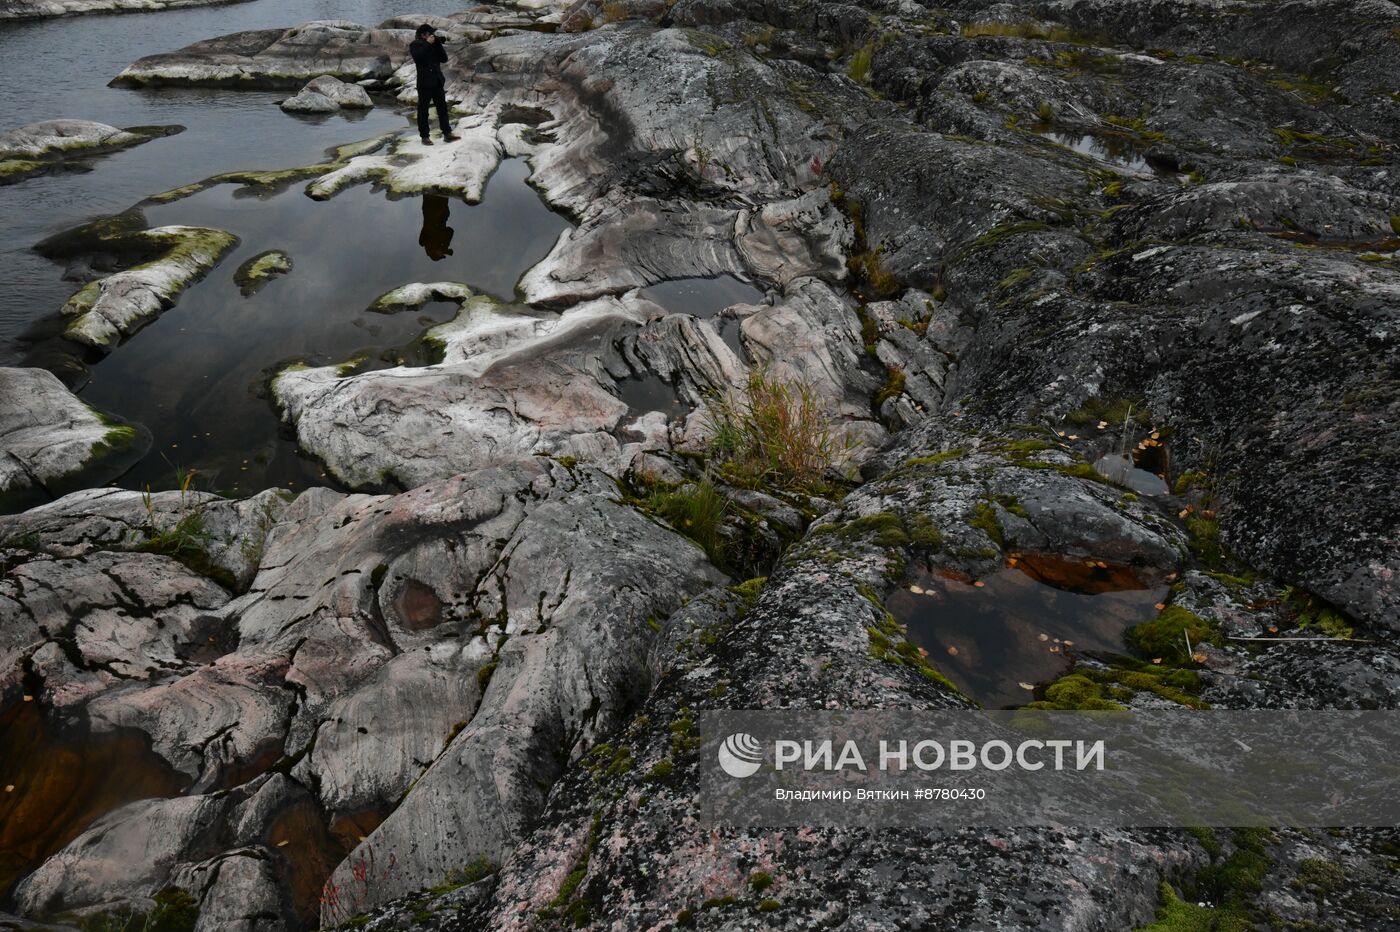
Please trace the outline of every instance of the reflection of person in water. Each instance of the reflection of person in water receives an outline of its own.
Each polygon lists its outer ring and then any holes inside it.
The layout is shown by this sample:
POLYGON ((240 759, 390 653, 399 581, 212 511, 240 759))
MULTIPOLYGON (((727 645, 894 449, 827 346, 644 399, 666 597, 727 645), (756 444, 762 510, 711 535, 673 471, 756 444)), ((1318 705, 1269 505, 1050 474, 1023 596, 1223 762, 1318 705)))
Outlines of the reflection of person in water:
POLYGON ((419 242, 429 257, 435 262, 453 254, 450 246, 454 231, 447 223, 449 216, 449 205, 446 196, 427 194, 422 197, 423 222, 419 242))

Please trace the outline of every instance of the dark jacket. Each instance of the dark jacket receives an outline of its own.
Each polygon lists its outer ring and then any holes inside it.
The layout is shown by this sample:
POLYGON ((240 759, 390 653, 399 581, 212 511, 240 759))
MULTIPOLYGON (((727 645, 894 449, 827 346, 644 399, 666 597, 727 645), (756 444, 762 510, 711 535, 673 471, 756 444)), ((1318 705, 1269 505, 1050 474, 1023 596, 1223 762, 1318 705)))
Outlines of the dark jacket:
POLYGON ((417 83, 420 88, 432 88, 445 86, 445 81, 440 65, 448 60, 440 37, 435 43, 429 43, 420 38, 415 40, 410 44, 409 49, 417 70, 417 83))

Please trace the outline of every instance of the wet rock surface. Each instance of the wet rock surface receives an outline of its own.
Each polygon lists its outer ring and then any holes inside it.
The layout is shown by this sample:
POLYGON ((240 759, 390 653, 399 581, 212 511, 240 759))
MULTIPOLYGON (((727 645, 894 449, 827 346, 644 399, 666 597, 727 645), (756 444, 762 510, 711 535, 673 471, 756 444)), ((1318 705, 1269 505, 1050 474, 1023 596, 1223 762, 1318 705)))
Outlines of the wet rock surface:
POLYGON ((325 20, 282 29, 248 31, 205 40, 178 51, 154 55, 138 60, 114 78, 113 84, 125 86, 206 86, 299 88, 310 79, 325 75, 351 82, 372 78, 386 78, 407 59, 407 46, 413 35, 410 28, 376 29, 341 20, 325 20))
POLYGON ((234 0, 6 0, 0 6, 0 20, 15 20, 49 18, 97 13, 146 12, 193 6, 199 6, 238 1, 234 0))
POLYGON ((103 481, 119 475, 150 440, 143 428, 128 425, 93 410, 79 400, 51 373, 38 369, 0 368, 0 505, 11 511, 82 484, 103 481))
POLYGON ((89 159, 183 131, 181 126, 158 126, 123 129, 91 121, 60 119, 28 124, 0 135, 0 185, 16 183, 30 177, 52 171, 72 170, 82 171, 90 168, 89 159))
MULTIPOLYGON (((1400 296, 1399 88, 1400 10, 1386 0, 1087 0, 923 6, 686 0, 541 9, 485 7, 441 19, 460 142, 423 147, 408 130, 299 173, 317 201, 365 184, 395 196, 454 195, 474 204, 503 158, 528 158, 531 186, 574 223, 506 297, 457 281, 404 281, 368 309, 398 316, 447 300, 458 314, 423 331, 418 361, 278 367, 269 392, 296 443, 349 489, 229 501, 198 493, 83 492, 0 521, 0 732, 26 788, 48 773, 33 757, 86 740, 91 761, 129 760, 139 779, 26 840, 22 858, 2 864, 28 916, 149 904, 168 885, 192 891, 207 929, 353 924, 369 928, 1139 928, 1188 908, 1222 921, 1377 930, 1396 924, 1395 831, 714 830, 698 825, 695 712, 715 708, 955 709, 1015 697, 1038 708, 1395 709, 1400 693, 1395 335, 1400 296), (743 397, 754 369, 802 385, 851 455, 814 495, 737 480, 713 452, 719 399, 743 397), (1006 624, 1001 637, 1038 653, 953 662, 949 630, 919 627, 919 598, 1136 592, 1131 613, 1088 599, 1095 641, 1006 624), (657 284, 730 277, 763 296, 702 311, 671 308, 657 284), (666 498, 699 501, 708 489, 723 500, 718 532, 706 536, 666 498), (1247 888, 1220 885, 1242 863, 1257 875, 1247 888), (714 564, 768 575, 739 586, 714 564)), ((415 101, 404 45, 418 16, 370 27, 334 22, 223 37, 135 63, 118 82, 301 88, 338 80, 415 101)), ((179 294, 148 280, 170 231, 97 229, 120 261, 73 300, 93 345, 109 348, 179 294)))
POLYGON ((373 102, 364 88, 354 84, 348 84, 331 75, 323 75, 310 81, 295 95, 282 101, 280 105, 284 111, 298 113, 329 113, 343 109, 367 109, 373 107, 373 102))

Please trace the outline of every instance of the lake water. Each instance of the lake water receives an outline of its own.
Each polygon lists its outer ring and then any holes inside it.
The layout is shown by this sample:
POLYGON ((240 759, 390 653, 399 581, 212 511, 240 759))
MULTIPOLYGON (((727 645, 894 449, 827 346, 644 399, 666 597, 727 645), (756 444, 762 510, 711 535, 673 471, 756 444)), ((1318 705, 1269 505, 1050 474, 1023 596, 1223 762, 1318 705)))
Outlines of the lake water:
POLYGON ((119 212, 153 193, 231 170, 287 167, 314 163, 330 146, 405 127, 407 120, 397 109, 378 108, 370 112, 310 120, 284 114, 275 104, 285 93, 190 89, 138 90, 108 88, 106 83, 133 61, 145 55, 174 50, 201 39, 242 30, 289 26, 316 19, 346 19, 373 25, 406 11, 446 14, 465 8, 453 0, 417 0, 410 6, 374 0, 255 0, 245 3, 151 13, 87 16, 0 24, 0 115, 0 131, 53 118, 91 119, 118 126, 181 124, 187 132, 98 159, 93 172, 49 175, 0 189, 0 365, 16 365, 24 352, 17 339, 34 319, 56 311, 77 286, 60 278, 62 269, 29 251, 35 242, 92 216, 119 212))
POLYGON ((415 342, 425 328, 453 317, 455 304, 433 304, 395 315, 367 313, 368 304, 387 290, 411 281, 460 280, 483 292, 510 300, 519 275, 545 255, 568 222, 548 208, 525 182, 530 170, 523 160, 506 160, 492 178, 479 206, 444 197, 394 199, 365 185, 318 203, 303 195, 303 183, 260 197, 225 184, 170 203, 142 207, 149 225, 194 224, 229 230, 241 244, 165 313, 102 358, 81 366, 82 348, 52 335, 62 326, 55 313, 81 283, 64 278, 64 267, 33 252, 34 243, 88 219, 127 210, 151 195, 231 170, 288 168, 320 162, 331 147, 400 130, 409 123, 401 107, 382 104, 371 111, 311 118, 287 115, 275 105, 282 93, 192 89, 140 90, 108 88, 106 82, 134 59, 211 36, 320 19, 348 19, 372 25, 403 12, 448 14, 465 8, 458 2, 431 0, 408 7, 385 2, 255 2, 161 13, 81 17, 0 26, 0 54, 8 78, 0 88, 7 128, 54 117, 93 119, 119 126, 181 123, 186 132, 92 161, 92 172, 53 174, 0 188, 0 207, 6 218, 0 243, 0 365, 41 365, 61 374, 88 404, 149 427, 155 439, 149 454, 118 482, 127 488, 172 487, 180 470, 197 469, 197 485, 236 495, 275 485, 295 489, 328 481, 317 463, 298 454, 266 395, 269 377, 285 362, 336 363, 363 353, 372 367, 417 361, 415 342), (233 282, 233 272, 248 258, 275 247, 289 253, 294 268, 248 296, 233 282), (55 59, 75 63, 54 75, 55 59))

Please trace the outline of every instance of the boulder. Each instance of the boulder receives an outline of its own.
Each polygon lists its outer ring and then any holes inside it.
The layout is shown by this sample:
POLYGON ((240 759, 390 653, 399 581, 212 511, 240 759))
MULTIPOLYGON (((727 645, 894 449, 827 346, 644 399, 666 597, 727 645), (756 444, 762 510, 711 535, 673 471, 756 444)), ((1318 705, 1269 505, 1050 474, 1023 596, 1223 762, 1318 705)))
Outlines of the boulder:
POLYGON ((348 84, 331 75, 323 75, 310 81, 297 94, 282 101, 280 105, 284 111, 299 113, 325 113, 334 112, 342 108, 353 109, 367 109, 373 107, 373 102, 363 87, 355 84, 348 84))

